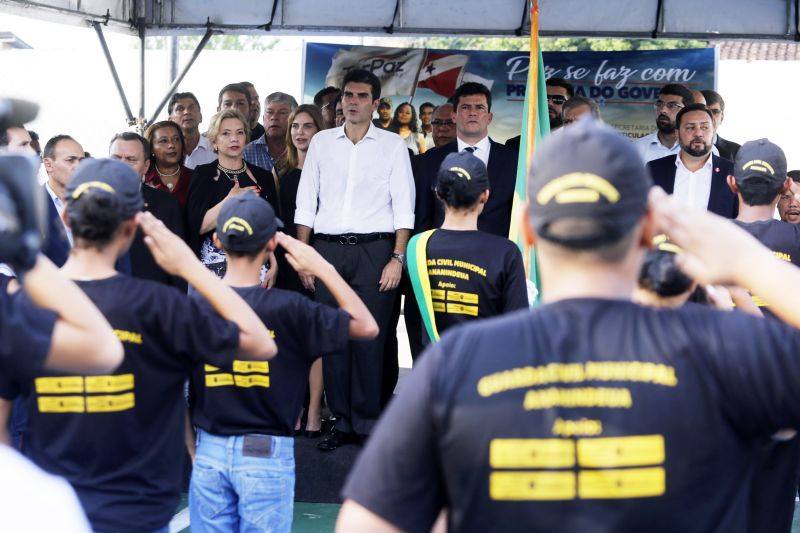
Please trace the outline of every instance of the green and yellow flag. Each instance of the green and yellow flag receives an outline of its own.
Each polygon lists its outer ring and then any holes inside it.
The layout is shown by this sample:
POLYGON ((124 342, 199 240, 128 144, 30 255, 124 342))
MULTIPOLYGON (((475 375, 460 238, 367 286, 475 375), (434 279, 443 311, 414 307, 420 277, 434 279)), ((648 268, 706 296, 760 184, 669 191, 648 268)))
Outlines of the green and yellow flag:
POLYGON ((515 192, 513 203, 509 238, 516 243, 521 250, 528 279, 535 284, 538 290, 540 286, 535 252, 534 248, 526 244, 521 228, 523 211, 527 200, 527 172, 535 150, 541 140, 550 132, 543 60, 539 45, 538 28, 539 7, 538 0, 533 0, 531 7, 531 29, 530 62, 524 106, 515 192))

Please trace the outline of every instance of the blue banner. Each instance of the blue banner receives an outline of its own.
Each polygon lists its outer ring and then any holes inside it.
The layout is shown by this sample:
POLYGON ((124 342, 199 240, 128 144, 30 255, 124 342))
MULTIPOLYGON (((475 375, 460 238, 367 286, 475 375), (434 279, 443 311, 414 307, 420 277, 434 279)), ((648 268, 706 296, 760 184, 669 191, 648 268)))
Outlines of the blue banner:
MULTIPOLYGON (((716 85, 716 52, 714 48, 693 49, 610 52, 544 52, 545 77, 561 77, 573 84, 577 94, 593 98, 599 105, 603 120, 630 136, 638 138, 655 130, 655 112, 652 106, 662 86, 668 83, 681 83, 692 89, 714 89, 716 85)), ((410 100, 417 107, 426 101, 437 105, 445 101, 447 92, 457 83, 470 80, 482 82, 491 88, 493 120, 490 126, 490 136, 500 142, 519 134, 529 61, 527 52, 446 50, 426 50, 417 76, 416 91, 411 95, 383 94, 392 98, 393 107, 410 100)), ((305 56, 304 101, 311 102, 314 94, 341 75, 341 70, 349 68, 345 56, 351 52, 353 56, 352 66, 372 68, 385 85, 395 70, 407 77, 411 62, 389 61, 375 55, 374 59, 366 60, 364 50, 377 50, 351 45, 307 43, 305 56), (333 59, 338 51, 337 65, 332 69, 333 59)))

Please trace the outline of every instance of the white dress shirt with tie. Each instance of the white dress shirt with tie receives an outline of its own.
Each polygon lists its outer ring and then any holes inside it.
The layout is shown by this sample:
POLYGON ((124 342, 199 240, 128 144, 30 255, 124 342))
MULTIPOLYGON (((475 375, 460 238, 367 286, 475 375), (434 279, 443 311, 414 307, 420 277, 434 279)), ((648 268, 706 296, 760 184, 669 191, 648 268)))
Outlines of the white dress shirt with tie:
POLYGON ((474 149, 472 153, 488 167, 488 160, 489 160, 491 144, 488 135, 475 144, 469 144, 457 137, 457 143, 458 151, 460 152, 464 150, 468 147, 473 147, 474 149))
POLYGON ((365 136, 356 145, 345 135, 344 126, 321 131, 312 138, 304 164, 296 198, 295 223, 313 228, 315 233, 334 235, 349 233, 364 234, 377 232, 392 233, 399 229, 412 229, 414 224, 415 189, 408 151, 405 143, 399 135, 378 128, 371 124, 365 136))

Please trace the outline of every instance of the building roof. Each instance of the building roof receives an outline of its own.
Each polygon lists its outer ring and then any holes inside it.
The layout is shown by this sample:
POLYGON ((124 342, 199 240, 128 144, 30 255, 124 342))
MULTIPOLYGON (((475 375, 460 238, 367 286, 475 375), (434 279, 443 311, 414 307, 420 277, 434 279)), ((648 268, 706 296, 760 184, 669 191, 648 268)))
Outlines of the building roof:
POLYGON ((788 42, 744 41, 723 41, 718 44, 720 50, 719 57, 722 60, 742 60, 753 61, 757 60, 780 61, 796 61, 800 60, 800 43, 788 42))

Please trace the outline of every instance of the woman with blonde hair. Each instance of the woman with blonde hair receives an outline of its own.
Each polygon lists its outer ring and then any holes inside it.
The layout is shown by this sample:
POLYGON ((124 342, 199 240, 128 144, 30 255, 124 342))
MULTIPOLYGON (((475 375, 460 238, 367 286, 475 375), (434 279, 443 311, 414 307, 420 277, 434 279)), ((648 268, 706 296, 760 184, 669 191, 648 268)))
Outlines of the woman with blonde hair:
MULTIPOLYGON (((262 168, 248 164, 243 160, 243 152, 248 140, 248 121, 238 110, 225 109, 212 117, 206 136, 218 158, 215 162, 195 167, 190 185, 186 205, 188 242, 203 263, 221 278, 226 271, 225 254, 213 245, 212 237, 221 206, 226 199, 251 190, 270 203, 276 213, 279 208, 277 189, 271 174, 262 168)), ((268 287, 275 283, 275 269, 270 269, 274 273, 268 273, 265 282, 268 287)))

